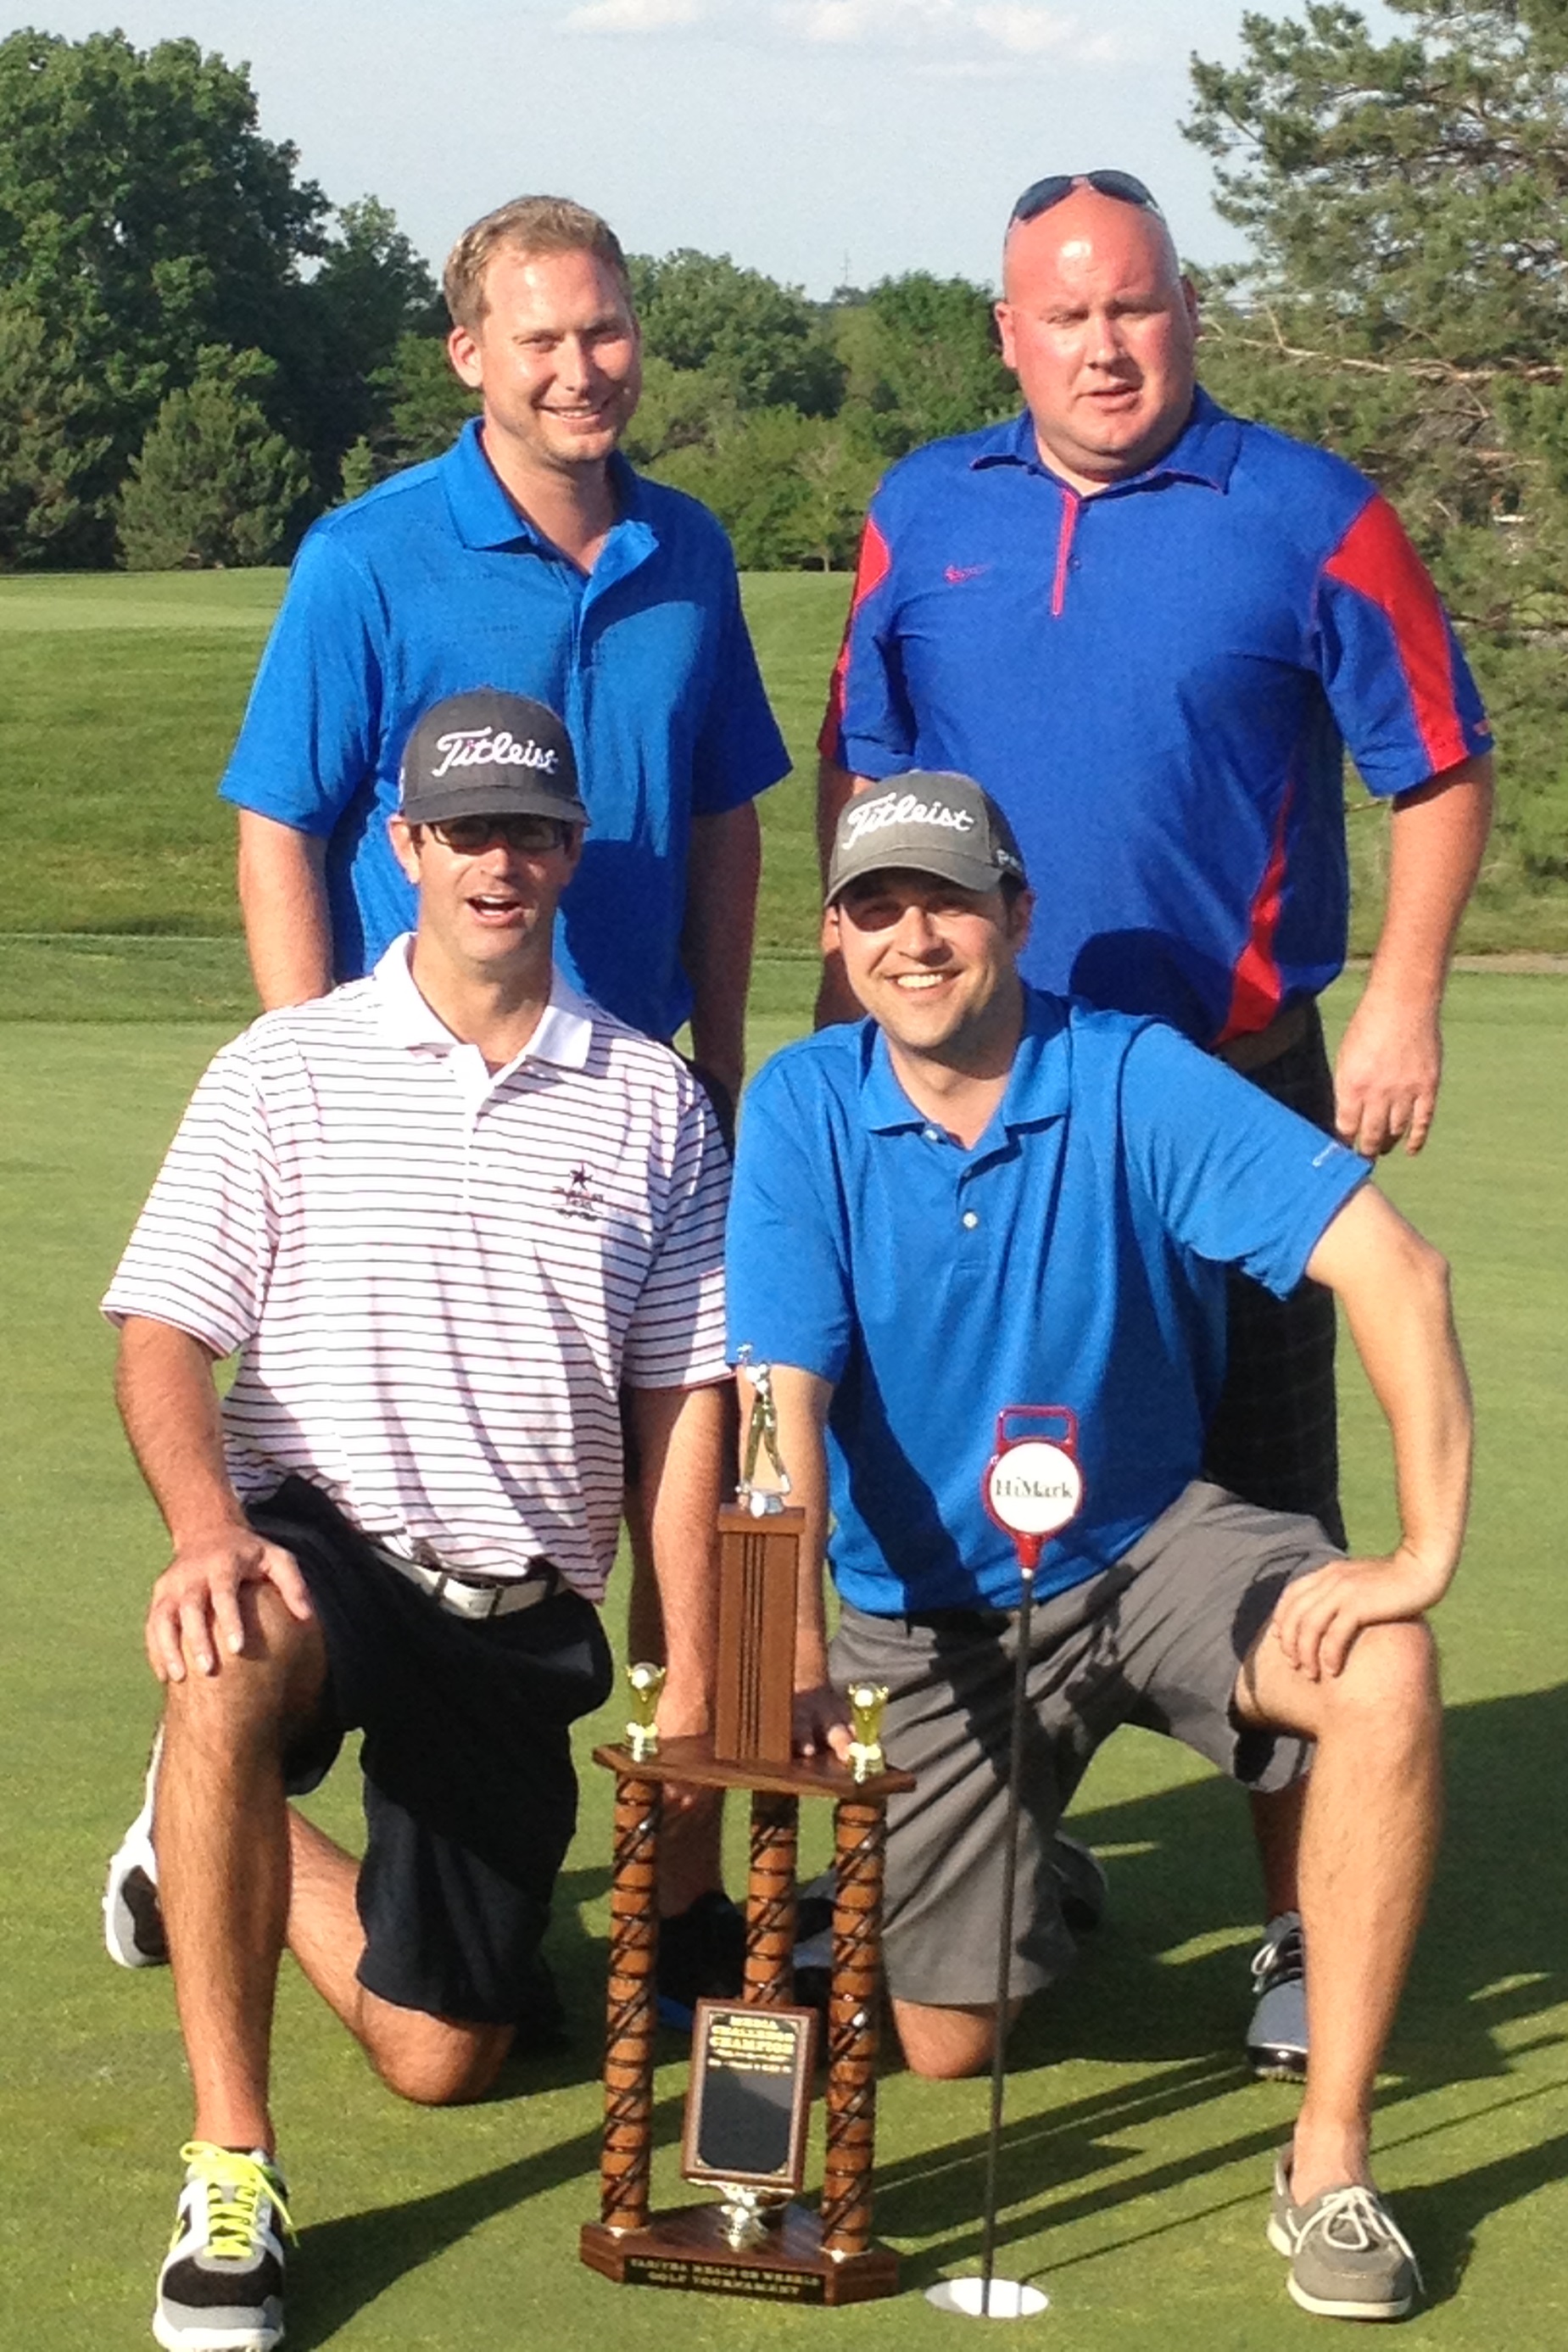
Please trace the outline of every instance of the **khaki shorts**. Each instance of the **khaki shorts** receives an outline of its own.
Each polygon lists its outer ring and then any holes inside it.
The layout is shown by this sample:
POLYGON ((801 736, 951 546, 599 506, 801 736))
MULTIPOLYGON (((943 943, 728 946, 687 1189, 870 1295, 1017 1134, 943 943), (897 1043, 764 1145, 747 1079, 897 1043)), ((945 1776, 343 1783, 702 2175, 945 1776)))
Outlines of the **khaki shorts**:
MULTIPOLYGON (((1132 1723, 1176 1738, 1251 1790, 1281 1790, 1309 1769, 1311 1743, 1246 1727, 1233 1711, 1237 1674, 1288 1583, 1338 1556, 1314 1517, 1264 1512, 1205 1482, 1194 1483, 1114 1568, 1032 1611, 1011 1991, 1020 1998, 1063 1972, 1074 1952, 1057 1902, 1049 1853, 1058 1822, 1096 1748, 1120 1724, 1132 1723)), ((995 1999, 1017 1615, 982 1609, 936 1612, 925 1618, 875 1617, 845 1604, 831 1657, 836 1685, 865 1677, 890 1689, 883 1739, 890 1763, 918 1775, 917 1790, 890 1801, 884 1948, 889 1986, 894 1997, 934 2005, 989 2005, 995 1999)))

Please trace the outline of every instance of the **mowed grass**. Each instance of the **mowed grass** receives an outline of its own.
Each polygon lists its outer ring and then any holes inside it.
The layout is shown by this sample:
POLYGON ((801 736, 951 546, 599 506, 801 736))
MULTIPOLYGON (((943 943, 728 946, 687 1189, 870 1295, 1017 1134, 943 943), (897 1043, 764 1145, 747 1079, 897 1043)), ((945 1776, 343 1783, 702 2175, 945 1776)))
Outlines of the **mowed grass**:
MULTIPOLYGON (((0 713, 0 824, 9 852, 0 871, 0 1018, 246 1020, 255 1009, 233 887, 233 813, 214 796, 285 575, 260 571, 198 575, 0 578, 0 648, 8 688, 0 713)), ((818 906, 812 825, 816 737, 849 594, 841 574, 748 575, 742 590, 767 683, 796 768, 761 803, 766 848, 758 929, 758 1005, 787 1001, 796 981, 788 967, 814 951, 818 906)), ((1478 951, 1568 949, 1568 889, 1526 896, 1488 883, 1467 918, 1460 945, 1478 951)), ((1375 938, 1386 874, 1387 812, 1356 804, 1349 826, 1355 902, 1353 945, 1364 952, 1375 938)))
MULTIPOLYGON (((103 1862, 134 1805, 156 1698, 140 1655, 139 1621, 163 1539, 118 1434, 109 1394, 111 1345, 93 1309, 190 1085, 226 1024, 0 1026, 0 1145, 5 1163, 3 1298, 10 1405, 3 1475, 8 1896, 0 1971, 6 2059, 0 2070, 0 2343, 57 2352, 141 2346, 188 2116, 168 1974, 118 1975, 101 1956, 97 1904, 103 1862)), ((1451 1254, 1481 1415, 1475 1529, 1463 1578, 1439 1616, 1450 1702, 1451 1812, 1436 1898, 1391 2053, 1379 2116, 1379 2169, 1425 2261, 1429 2299, 1401 2340, 1473 2352, 1554 2352, 1568 2326, 1560 2250, 1568 2228, 1568 1878, 1560 1814, 1568 1733, 1568 1632, 1560 1559, 1562 1401, 1568 1380, 1568 1214, 1560 1167, 1568 984, 1459 975, 1450 1003, 1448 1091, 1428 1154, 1385 1169, 1389 1190, 1451 1254)), ((941 2347, 963 2337, 915 2291, 977 2261, 986 2086, 924 2084, 890 2069, 882 2084, 878 2226, 905 2256, 903 2295, 836 2315, 611 2288, 577 2263, 577 2227, 593 2213, 610 1789, 591 1765, 551 1943, 577 2029, 570 2056, 508 2077, 504 2095, 472 2110, 423 2114, 394 2103, 289 1968, 277 2032, 277 2107, 304 2238, 293 2262, 288 2343, 298 2352, 490 2352, 497 2345, 737 2347, 941 2347)), ((1168 1744, 1128 1732, 1103 1752, 1077 1806, 1077 1824, 1109 1860, 1113 1911, 1079 1975, 1031 2009, 1016 2040, 1001 2179, 1003 2268, 1042 2283, 1053 2302, 1037 2336, 1091 2352, 1251 2352, 1329 2340, 1291 2305, 1261 2233, 1271 2152, 1289 2130, 1292 2095, 1244 2081, 1238 2059, 1258 1905, 1240 1800, 1168 1744)), ((1351 1525, 1370 1543, 1391 1527, 1385 1451, 1374 1410, 1354 1375, 1344 1384, 1351 1525)), ((682 2051, 667 2042, 658 2079, 657 2196, 677 2202, 682 2051)), ((754 1028, 762 1051, 804 1022, 806 966, 754 1028)), ((320 1807, 328 1825, 354 1836, 354 1775, 345 1762, 320 1807)))

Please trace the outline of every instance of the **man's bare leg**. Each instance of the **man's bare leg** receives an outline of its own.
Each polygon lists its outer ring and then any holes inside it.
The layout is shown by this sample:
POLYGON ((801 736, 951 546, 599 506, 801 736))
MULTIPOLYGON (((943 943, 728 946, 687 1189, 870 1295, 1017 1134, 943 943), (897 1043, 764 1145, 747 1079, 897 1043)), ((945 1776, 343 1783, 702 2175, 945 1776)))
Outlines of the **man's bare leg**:
POLYGON ((1440 1710, 1434 1647, 1424 1622, 1396 1622, 1366 1627, 1357 1635, 1342 1673, 1313 1680, 1291 1665, 1270 1631, 1260 1638, 1238 1680, 1238 1706, 1248 1721, 1305 1734, 1319 1743, 1305 1800, 1300 1859, 1301 1913, 1311 1958, 1308 1992, 1311 2050, 1306 2088, 1294 2136, 1291 2196, 1301 2206, 1328 2188, 1367 2181, 1374 2082, 1406 1973, 1430 1879, 1441 1815, 1440 1710))
POLYGON ((306 1716, 324 1685, 325 1653, 318 1625, 293 1618, 270 1586, 251 1585, 242 1594, 246 1639, 243 1655, 224 1657, 215 1674, 191 1673, 168 1685, 155 1830, 160 1891, 181 2021, 195 2097, 194 2137, 235 2148, 275 2147, 267 2097, 271 2019, 289 1897, 288 1841, 281 1762, 287 1721, 306 1716))
POLYGON ((1298 1859, 1307 1784, 1305 1779, 1278 1791, 1253 1791, 1250 1797, 1251 1817, 1263 1882, 1266 1920, 1272 1920, 1289 1912, 1300 1912, 1298 1859))
POLYGON ((362 1985, 355 1973, 366 1943, 355 1900, 359 1863, 296 1810, 288 1808, 287 1831, 293 1889, 287 1916, 287 1945, 308 1979, 363 2047, 381 2078, 400 2095, 422 2105, 447 2105, 476 2099, 489 2088, 511 2047, 513 2026, 447 2019, 389 2002, 362 1985))
MULTIPOLYGON (((997 2010, 994 2003, 968 2006, 924 2004, 894 1999, 891 2006, 906 2063, 913 2072, 932 2080, 959 2079, 976 2074, 990 2064, 994 2054, 997 2010)), ((1009 2032, 1022 2007, 1021 2000, 1010 2003, 1008 2021, 1009 2032)))

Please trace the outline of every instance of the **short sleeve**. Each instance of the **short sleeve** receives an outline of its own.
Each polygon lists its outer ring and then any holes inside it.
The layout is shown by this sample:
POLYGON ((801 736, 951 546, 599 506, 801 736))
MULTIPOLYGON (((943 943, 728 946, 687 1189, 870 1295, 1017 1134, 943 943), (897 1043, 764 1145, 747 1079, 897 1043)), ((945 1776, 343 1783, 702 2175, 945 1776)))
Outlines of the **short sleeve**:
POLYGON ((896 625, 896 603, 892 536, 879 496, 873 501, 862 531, 853 590, 842 642, 832 677, 819 745, 823 757, 852 773, 880 779, 909 765, 918 732, 904 685, 896 625))
POLYGON ((1371 1175, 1370 1164, 1162 1024, 1150 1024, 1134 1037, 1126 1053, 1122 1080, 1122 1129, 1128 1164, 1153 1201, 1164 1228, 1197 1258, 1240 1269, 1281 1298, 1296 1286, 1320 1238, 1341 1208, 1371 1175))
POLYGON ((1322 568, 1318 589, 1315 640, 1322 683, 1341 733, 1370 793, 1385 796, 1407 791, 1490 747, 1492 740, 1478 689, 1434 584, 1391 505, 1375 493, 1360 511, 1322 568))
POLYGON ((822 1164, 824 1106, 799 1101, 786 1066, 776 1059, 759 1074, 745 1097, 730 1208, 727 1255, 730 1355, 735 1360, 747 1348, 758 1361, 786 1364, 838 1384, 847 1365, 856 1324, 842 1228, 834 1213, 840 1191, 822 1164))
POLYGON ((222 1359, 242 1346, 258 1328, 277 1244, 277 1168, 245 1037, 218 1054, 196 1088, 101 1306, 106 1318, 119 1325, 131 1316, 147 1317, 189 1333, 222 1359))
POLYGON ((308 834, 327 836, 377 764, 384 698, 384 635, 380 600, 371 583, 334 538, 319 526, 303 542, 255 679, 239 737, 220 787, 222 798, 308 834))
POLYGON ((790 758, 768 702, 741 604, 737 573, 726 549, 717 614, 718 639, 712 689, 693 756, 692 806, 694 814, 717 814, 750 802, 789 772, 790 758))
POLYGON ((728 1371, 724 1339, 724 1233, 729 1187, 728 1158, 715 1117, 694 1083, 678 1119, 668 1193, 651 1262, 627 1329, 621 1373, 625 1384, 641 1389, 684 1389, 723 1380, 728 1371))

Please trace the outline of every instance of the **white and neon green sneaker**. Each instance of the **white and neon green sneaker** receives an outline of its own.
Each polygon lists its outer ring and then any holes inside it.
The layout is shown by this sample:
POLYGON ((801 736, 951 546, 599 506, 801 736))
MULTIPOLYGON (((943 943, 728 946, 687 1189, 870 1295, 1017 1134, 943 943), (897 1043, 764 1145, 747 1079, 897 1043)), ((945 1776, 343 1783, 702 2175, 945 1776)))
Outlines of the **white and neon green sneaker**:
POLYGON ((110 1862, 102 1901, 105 1944, 110 1958, 121 1968, 141 1969, 168 1964, 168 1949, 158 1895, 157 1864, 152 1837, 157 1781, 162 1748, 162 1728, 158 1728, 145 1774, 143 1804, 110 1862))
POLYGON ((283 2233, 293 2236, 282 2174, 266 2151, 235 2151, 204 2141, 192 2141, 180 2151, 187 2168, 172 2244, 160 2273, 152 2329, 165 2352, 271 2352, 283 2337, 283 2233))

